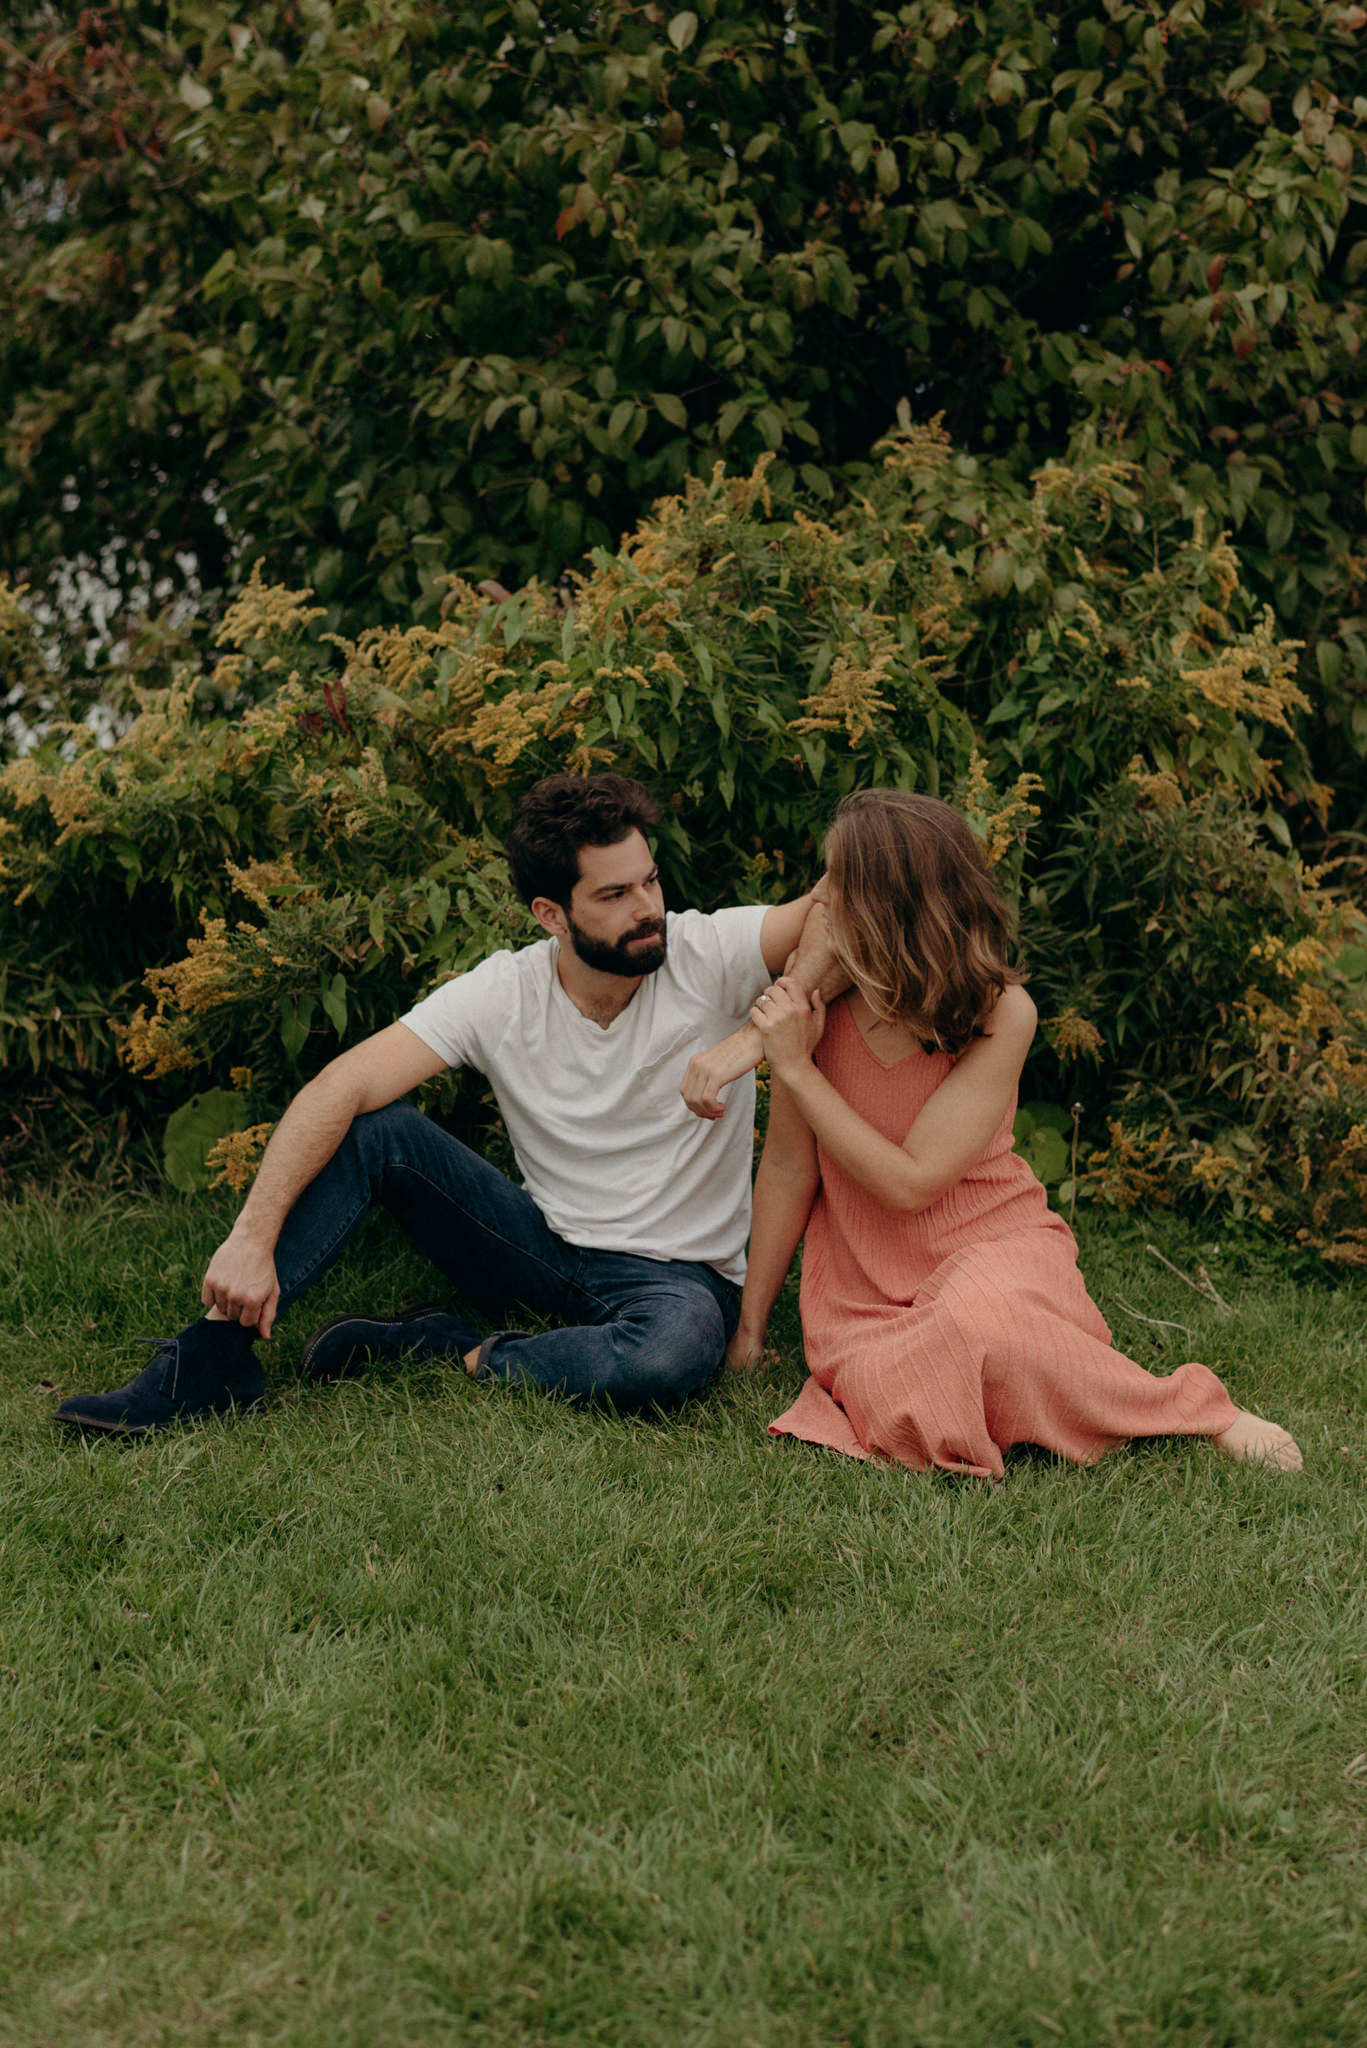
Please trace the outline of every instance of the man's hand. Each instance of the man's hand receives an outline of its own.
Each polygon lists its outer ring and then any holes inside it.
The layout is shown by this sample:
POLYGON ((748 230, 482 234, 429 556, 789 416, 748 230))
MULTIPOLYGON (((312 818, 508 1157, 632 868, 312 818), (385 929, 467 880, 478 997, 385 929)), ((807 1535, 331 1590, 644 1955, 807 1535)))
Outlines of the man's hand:
POLYGON ((237 1321, 247 1328, 255 1328, 262 1339, 268 1338, 277 1312, 280 1292, 272 1250, 249 1238, 240 1238, 236 1227, 215 1253, 207 1270, 201 1292, 201 1302, 225 1319, 237 1321))
POLYGON ((725 1105, 720 1098, 720 1090, 755 1067, 762 1055, 762 1041, 755 1026, 748 1024, 727 1038, 691 1058, 686 1069, 680 1091, 689 1110, 703 1120, 714 1120, 723 1116, 725 1105))

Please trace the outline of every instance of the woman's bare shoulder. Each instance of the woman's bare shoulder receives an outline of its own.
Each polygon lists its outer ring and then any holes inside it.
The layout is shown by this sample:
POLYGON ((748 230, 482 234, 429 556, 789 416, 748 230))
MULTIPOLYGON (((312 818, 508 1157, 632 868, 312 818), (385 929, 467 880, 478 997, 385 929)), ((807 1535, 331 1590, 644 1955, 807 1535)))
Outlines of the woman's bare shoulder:
POLYGON ((1002 991, 986 1023, 986 1034, 1021 1042, 1026 1046, 1033 1040, 1038 1018, 1037 1007, 1023 985, 1011 984, 1002 991))

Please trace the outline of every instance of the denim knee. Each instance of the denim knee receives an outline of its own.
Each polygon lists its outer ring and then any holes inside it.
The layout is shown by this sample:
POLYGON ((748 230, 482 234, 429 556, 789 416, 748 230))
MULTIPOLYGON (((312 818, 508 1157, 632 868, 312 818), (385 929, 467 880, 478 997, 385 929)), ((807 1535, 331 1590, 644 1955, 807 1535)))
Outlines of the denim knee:
POLYGON ((538 1335, 523 1331, 499 1331, 485 1341, 479 1363, 492 1377, 536 1385, 585 1405, 606 1404, 623 1411, 675 1406, 701 1391, 722 1361, 727 1337, 726 1319, 719 1304, 702 1285, 680 1289, 653 1289, 625 1303, 603 1322, 552 1329, 538 1335))
POLYGON ((430 1121, 411 1102, 400 1100, 374 1111, 363 1113, 354 1118, 339 1148, 352 1147, 366 1156, 378 1153, 385 1158, 404 1154, 426 1131, 430 1121))
MULTIPOLYGON (((721 1307, 707 1290, 700 1286, 657 1297, 643 1321, 635 1349, 633 1376, 639 1398, 667 1405, 677 1404, 700 1392, 717 1370, 725 1353, 727 1334, 721 1307)), ((630 1314, 624 1320, 629 1331, 633 1319, 630 1314)))

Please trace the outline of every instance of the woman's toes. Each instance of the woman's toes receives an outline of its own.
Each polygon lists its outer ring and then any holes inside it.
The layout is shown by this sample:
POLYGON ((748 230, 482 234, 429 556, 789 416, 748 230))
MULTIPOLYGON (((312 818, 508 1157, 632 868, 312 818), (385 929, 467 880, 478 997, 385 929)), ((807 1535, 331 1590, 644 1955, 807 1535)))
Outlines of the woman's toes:
POLYGON ((1299 1471, 1303 1465, 1302 1453, 1287 1430, 1241 1409, 1233 1425, 1213 1438, 1218 1448, 1236 1460, 1263 1463, 1288 1471, 1299 1471))

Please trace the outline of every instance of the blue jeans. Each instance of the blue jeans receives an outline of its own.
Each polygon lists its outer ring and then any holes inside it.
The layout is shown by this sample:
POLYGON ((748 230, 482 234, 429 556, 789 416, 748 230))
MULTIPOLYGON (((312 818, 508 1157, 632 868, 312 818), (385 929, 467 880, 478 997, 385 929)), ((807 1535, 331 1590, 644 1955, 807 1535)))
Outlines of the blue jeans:
POLYGON ((481 1361, 493 1375, 625 1409, 674 1404, 698 1392, 718 1368, 738 1318, 737 1288, 705 1263, 658 1260, 573 1246, 555 1234, 529 1195, 406 1102, 357 1118, 332 1159, 300 1197, 283 1225, 275 1257, 282 1313, 333 1263, 375 1202, 388 1210, 419 1249, 481 1307, 501 1316, 513 1303, 569 1326, 536 1334, 507 1330, 483 1345, 481 1361))

